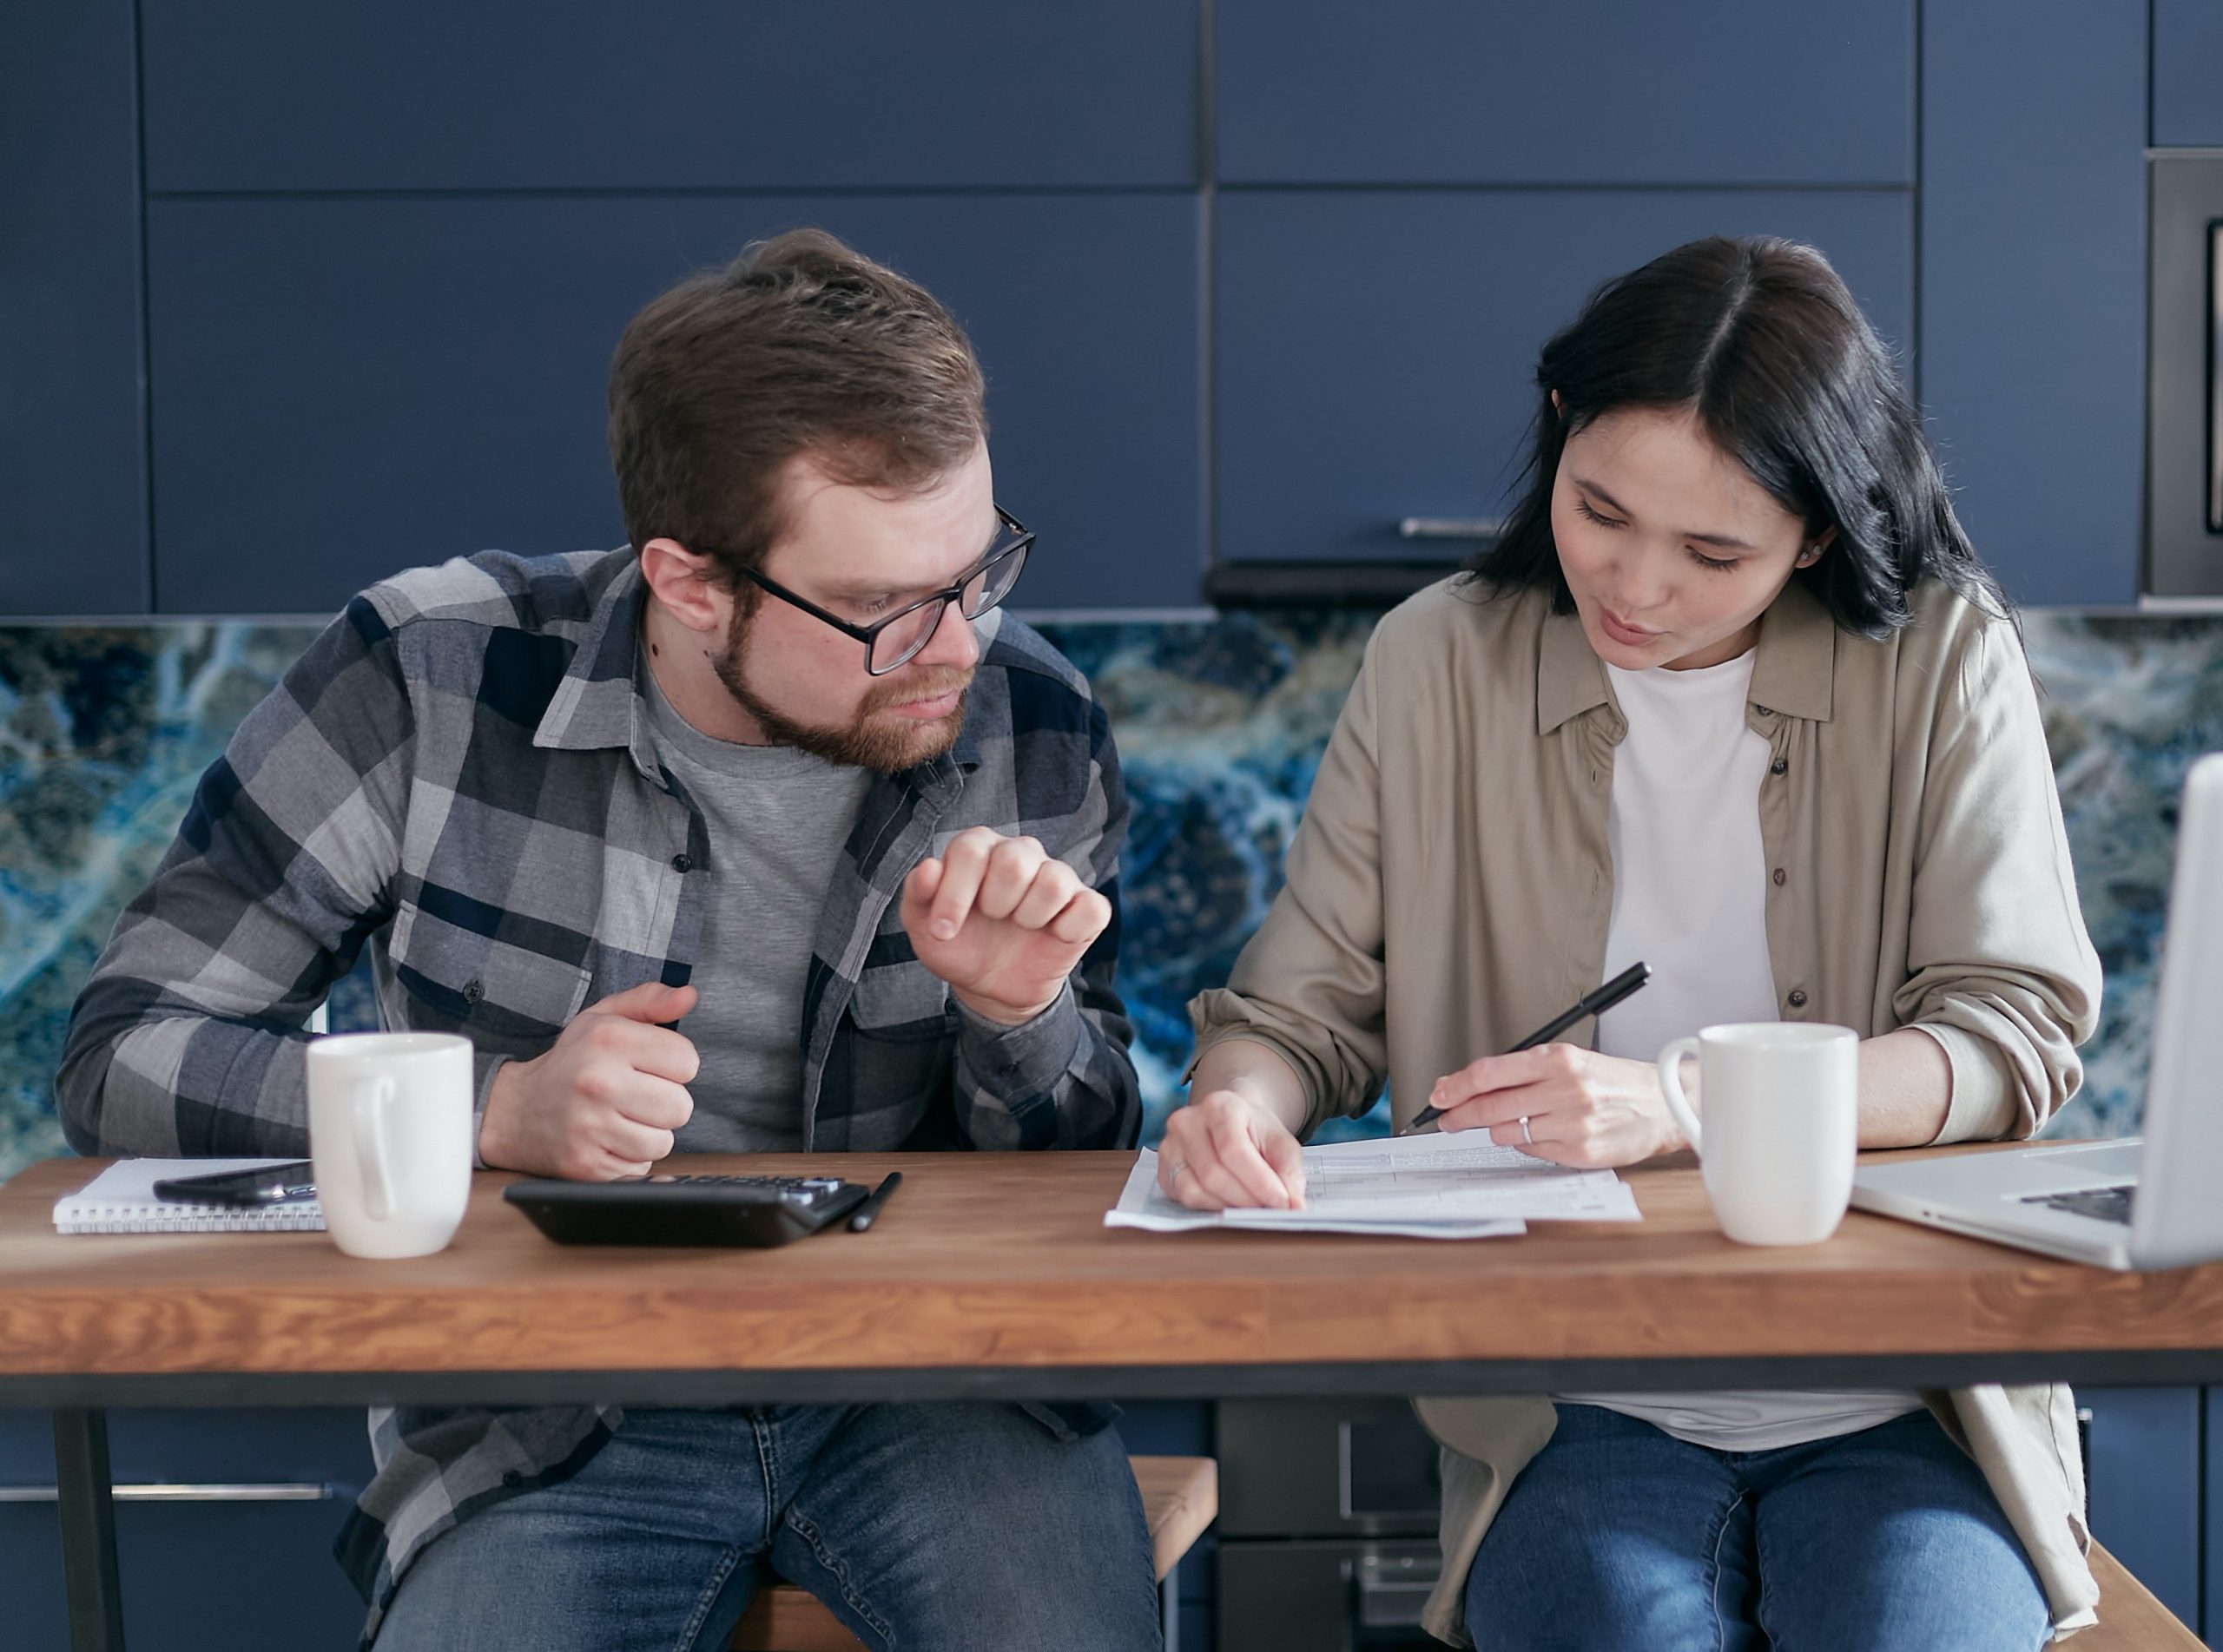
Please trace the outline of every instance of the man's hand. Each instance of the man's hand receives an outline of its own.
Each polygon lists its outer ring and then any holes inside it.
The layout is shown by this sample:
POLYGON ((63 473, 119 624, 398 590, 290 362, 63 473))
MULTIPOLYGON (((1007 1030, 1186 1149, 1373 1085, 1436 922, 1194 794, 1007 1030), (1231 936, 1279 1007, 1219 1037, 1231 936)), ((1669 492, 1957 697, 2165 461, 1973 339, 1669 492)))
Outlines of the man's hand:
POLYGON ((920 963, 949 985, 960 1003, 985 1019, 1012 1026, 1031 1020, 1054 1002, 1085 952, 1110 921, 1111 904, 1032 837, 1006 837, 983 826, 956 834, 940 857, 923 859, 904 881, 900 917, 920 963))
POLYGON ((554 1045, 533 1061, 506 1063, 496 1070, 482 1119, 479 1153, 489 1166, 579 1181, 604 1181, 646 1174, 654 1162, 673 1152, 674 1133, 691 1117, 693 1101, 684 1087, 698 1073, 699 1061, 691 1041, 662 1023, 677 1021, 695 1007, 697 990, 649 982, 584 1008, 565 1026, 554 1045))

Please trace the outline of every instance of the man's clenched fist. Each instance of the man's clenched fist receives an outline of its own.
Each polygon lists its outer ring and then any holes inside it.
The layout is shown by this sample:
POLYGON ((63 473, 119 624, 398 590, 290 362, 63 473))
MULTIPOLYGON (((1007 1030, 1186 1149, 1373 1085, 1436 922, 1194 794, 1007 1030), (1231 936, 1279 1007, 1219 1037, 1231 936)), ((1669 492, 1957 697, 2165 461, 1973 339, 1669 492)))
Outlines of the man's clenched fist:
POLYGON ((904 885, 900 916, 920 962, 949 985, 960 1003, 986 1019, 1013 1026, 1031 1019, 1055 1001, 1073 969, 1111 919, 1111 903, 1031 837, 1007 837, 980 826, 955 835, 940 857, 927 858, 913 869, 904 885))
POLYGON ((645 1174, 652 1163, 674 1151, 674 1133, 690 1118, 694 1103, 685 1087, 700 1066, 692 1042, 667 1026, 693 1010, 697 990, 650 982, 609 997, 579 1011, 545 1053, 531 1061, 506 1063, 495 1071, 481 1124, 480 1154, 487 1165, 578 1181, 604 1181, 645 1174))

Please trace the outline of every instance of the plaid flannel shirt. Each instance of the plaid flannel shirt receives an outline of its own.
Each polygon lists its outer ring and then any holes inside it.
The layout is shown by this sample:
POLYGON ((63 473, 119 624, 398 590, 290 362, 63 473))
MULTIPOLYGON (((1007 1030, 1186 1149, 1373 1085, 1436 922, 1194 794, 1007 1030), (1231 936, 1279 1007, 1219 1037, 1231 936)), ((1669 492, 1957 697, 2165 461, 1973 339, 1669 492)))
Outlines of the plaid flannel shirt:
MULTIPOLYGON (((205 777, 152 884, 126 909, 76 1006, 56 1085, 68 1139, 82 1153, 172 1155, 306 1155, 305 1023, 368 943, 381 1017, 388 1028, 461 1032, 475 1044, 478 1107, 501 1062, 539 1055, 582 1006, 643 981, 688 982, 717 863, 700 813, 656 754, 637 680, 643 587, 630 550, 524 559, 493 552, 398 576, 355 598, 244 722, 205 777)), ((1112 984, 1118 931, 1118 861, 1128 816, 1108 721, 1081 675, 1036 634, 999 609, 978 622, 983 654, 951 753, 871 786, 843 849, 815 934, 801 1010, 803 1137, 809 1149, 1112 1148, 1135 1142, 1141 1118, 1127 1020, 1112 984), (899 919, 899 885, 919 860, 973 825, 1033 836, 1112 902, 1114 917, 1051 1010, 1016 1030, 965 1015, 915 956, 899 919)), ((373 1604, 366 1642, 406 1568, 423 1546, 478 1506, 576 1472, 623 1418, 618 1407, 391 1408, 371 1415, 377 1473, 338 1543, 341 1561, 373 1604)), ((1108 1409, 1059 1416, 1029 1406, 1048 1427, 1101 1426, 1108 1409)))

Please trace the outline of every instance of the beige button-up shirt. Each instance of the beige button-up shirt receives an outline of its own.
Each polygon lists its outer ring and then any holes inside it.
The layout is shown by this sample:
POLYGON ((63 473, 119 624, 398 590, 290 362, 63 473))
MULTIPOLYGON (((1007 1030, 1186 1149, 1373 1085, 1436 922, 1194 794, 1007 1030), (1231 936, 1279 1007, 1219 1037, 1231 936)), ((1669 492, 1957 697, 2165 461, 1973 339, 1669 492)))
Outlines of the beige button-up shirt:
MULTIPOLYGON (((1497 595, 1454 579, 1420 593, 1382 621, 1326 752, 1287 862, 1287 883, 1223 989, 1193 1002, 1198 1052, 1231 1036, 1268 1043, 1295 1069, 1309 1100, 1306 1126, 1366 1109, 1387 1077, 1398 1123, 1420 1110, 1435 1078, 1510 1044, 1600 982, 1613 893, 1607 821, 1614 752, 1626 726, 1575 615, 1553 614, 1542 589, 1497 595)), ((2081 1082, 2076 1047, 2096 1026, 2101 972, 2083 925, 2033 683, 2015 630, 1931 581, 1914 595, 1914 623, 1880 643, 1843 632, 1796 580, 1763 616, 1746 719, 1772 752, 1757 804, 1769 874, 1765 922, 1781 1017, 1851 1026, 1869 1037, 1916 1025, 1941 1043, 1952 1067, 1951 1103, 1939 1142, 2029 1135, 2081 1082)), ((2044 1583, 2057 1627, 2088 1622, 2097 1593, 2084 1560, 2083 1488, 2072 1401, 2065 1386, 1982 1387, 1925 1397, 1982 1467, 2044 1583)), ((1555 1426, 1548 1400, 1526 1397, 1417 1401, 1445 1453, 1442 1578, 1425 1620, 1432 1633, 1465 1645, 1461 1596, 1472 1559, 1509 1484, 1555 1426)))

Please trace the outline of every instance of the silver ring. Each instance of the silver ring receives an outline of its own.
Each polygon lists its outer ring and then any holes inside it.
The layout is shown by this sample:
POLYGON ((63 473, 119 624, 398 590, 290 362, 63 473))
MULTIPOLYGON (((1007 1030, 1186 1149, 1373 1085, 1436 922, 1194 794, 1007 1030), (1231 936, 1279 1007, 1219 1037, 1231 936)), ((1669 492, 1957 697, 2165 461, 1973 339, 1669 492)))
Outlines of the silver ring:
POLYGON ((1527 1116, 1522 1116, 1520 1119, 1524 1145, 1534 1145, 1534 1138, 1530 1126, 1530 1118, 1527 1116))
POLYGON ((1184 1161, 1174 1164, 1170 1169, 1167 1179, 1169 1188, 1180 1175, 1190 1168, 1184 1161))

